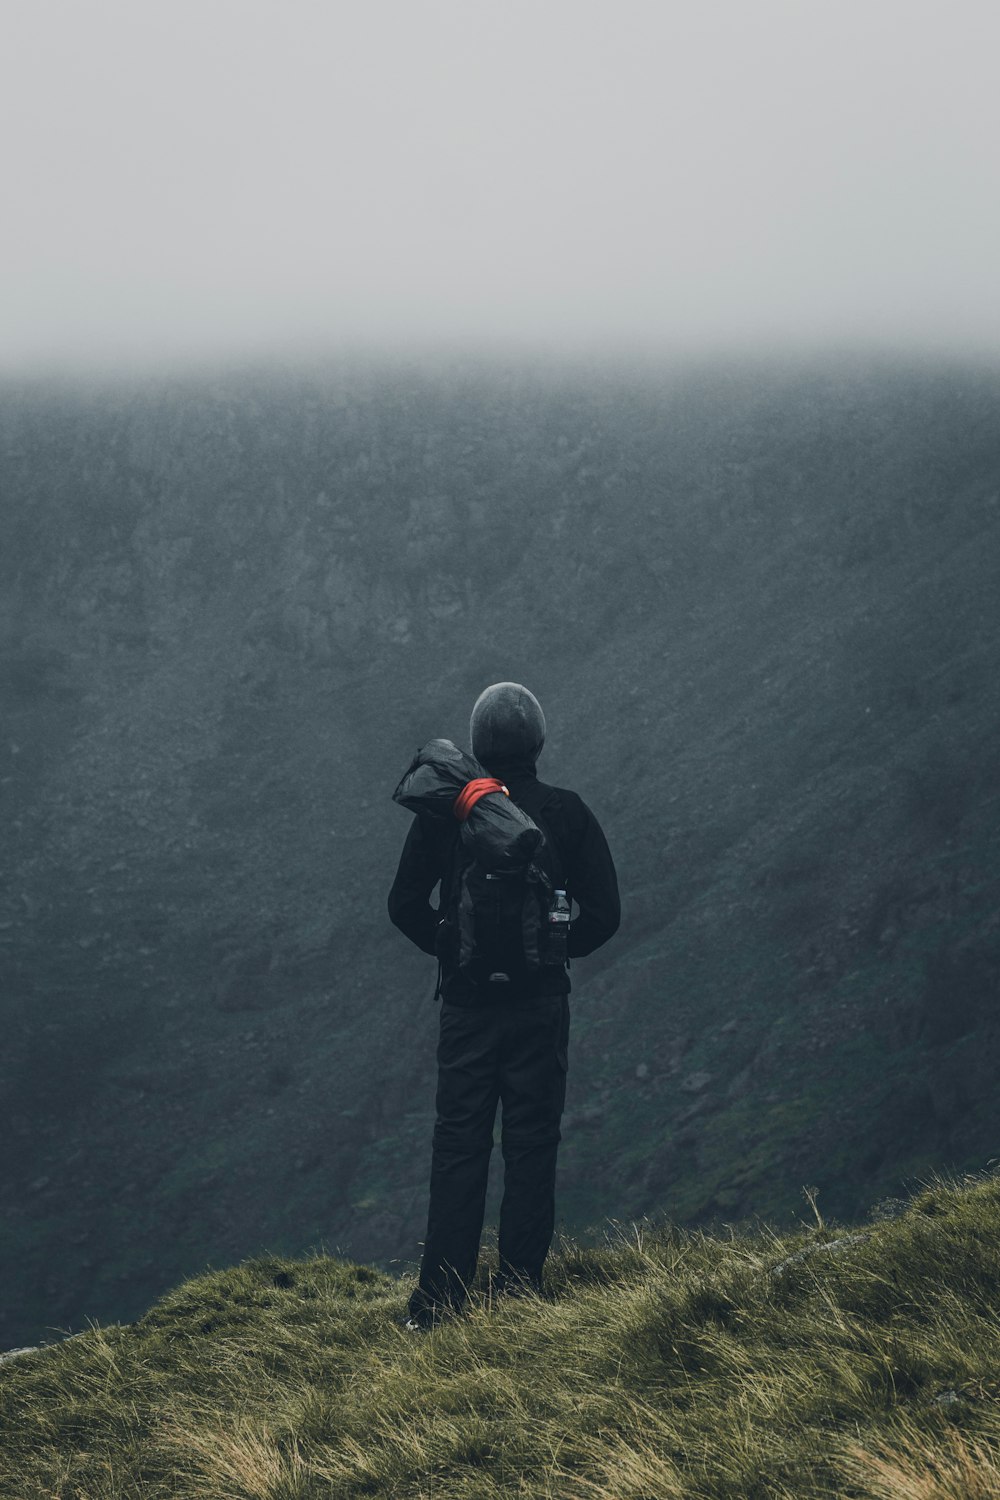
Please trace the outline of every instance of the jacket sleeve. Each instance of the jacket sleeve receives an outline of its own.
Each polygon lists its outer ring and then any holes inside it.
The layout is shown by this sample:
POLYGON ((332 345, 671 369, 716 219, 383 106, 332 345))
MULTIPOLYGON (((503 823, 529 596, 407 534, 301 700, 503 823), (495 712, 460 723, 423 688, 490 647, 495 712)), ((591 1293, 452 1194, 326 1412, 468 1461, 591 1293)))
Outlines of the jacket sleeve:
POLYGON ((580 909, 572 923, 568 940, 569 957, 584 957, 608 941, 620 926, 621 912, 616 870, 606 838, 595 816, 581 799, 576 797, 576 821, 578 833, 568 874, 568 892, 580 909))
POLYGON ((424 952, 434 956, 438 911, 430 903, 431 894, 442 878, 445 864, 441 839, 437 838, 420 817, 415 817, 408 833, 388 899, 388 911, 391 922, 424 952))

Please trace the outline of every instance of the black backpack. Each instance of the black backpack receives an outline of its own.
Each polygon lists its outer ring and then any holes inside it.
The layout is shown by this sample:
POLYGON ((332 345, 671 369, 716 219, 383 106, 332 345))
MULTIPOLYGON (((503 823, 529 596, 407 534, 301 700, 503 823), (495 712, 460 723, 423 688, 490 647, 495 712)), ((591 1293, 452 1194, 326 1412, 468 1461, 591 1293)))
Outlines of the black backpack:
POLYGON ((542 832, 542 839, 529 862, 518 869, 485 869, 461 838, 456 838, 442 896, 436 951, 444 973, 460 972, 476 986, 521 984, 546 966, 563 967, 563 960, 550 954, 548 915, 555 889, 566 887, 559 852, 543 820, 544 808, 553 793, 534 786, 522 793, 518 803, 542 832))

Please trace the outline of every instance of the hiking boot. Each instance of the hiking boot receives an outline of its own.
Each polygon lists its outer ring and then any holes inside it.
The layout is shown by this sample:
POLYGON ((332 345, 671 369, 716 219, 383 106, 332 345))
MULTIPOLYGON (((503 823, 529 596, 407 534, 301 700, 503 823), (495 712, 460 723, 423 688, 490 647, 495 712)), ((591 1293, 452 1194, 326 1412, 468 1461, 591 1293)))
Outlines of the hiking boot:
POLYGON ((445 1321, 456 1318, 457 1314, 455 1310, 447 1307, 432 1307, 408 1313, 401 1321, 401 1325, 405 1331, 413 1333, 424 1333, 432 1331, 437 1328, 445 1321))
POLYGON ((543 1286, 540 1278, 529 1274, 501 1273, 492 1278, 490 1290, 492 1300, 497 1303, 507 1299, 530 1298, 544 1298, 543 1286))
POLYGON ((409 1332, 430 1332, 446 1318, 454 1315, 454 1309, 434 1301, 419 1289, 411 1296, 406 1313, 402 1321, 402 1327, 409 1332))

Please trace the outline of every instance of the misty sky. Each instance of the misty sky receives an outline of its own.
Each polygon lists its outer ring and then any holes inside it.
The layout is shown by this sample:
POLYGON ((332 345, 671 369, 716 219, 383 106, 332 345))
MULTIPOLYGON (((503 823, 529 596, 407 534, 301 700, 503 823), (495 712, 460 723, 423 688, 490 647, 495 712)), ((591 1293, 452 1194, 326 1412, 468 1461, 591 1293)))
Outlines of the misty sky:
POLYGON ((996 348, 1000 339, 1000 85, 1000 7, 995 0, 613 0, 0 0, 0 128, 3 140, 3 233, 0 239, 0 361, 8 369, 51 360, 87 363, 374 342, 505 341, 575 345, 609 342, 671 348, 867 342, 996 348))

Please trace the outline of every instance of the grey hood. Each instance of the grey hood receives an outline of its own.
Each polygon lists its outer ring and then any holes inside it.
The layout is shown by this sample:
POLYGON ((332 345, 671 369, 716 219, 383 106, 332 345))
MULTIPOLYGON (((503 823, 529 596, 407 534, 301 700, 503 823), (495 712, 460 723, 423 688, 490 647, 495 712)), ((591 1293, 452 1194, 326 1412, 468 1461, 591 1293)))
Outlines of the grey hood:
POLYGON ((481 693, 474 706, 470 721, 470 735, 472 752, 475 758, 489 770, 496 764, 506 765, 527 762, 533 766, 544 744, 546 729, 544 714, 538 701, 530 691, 519 683, 502 682, 490 686, 481 693))

